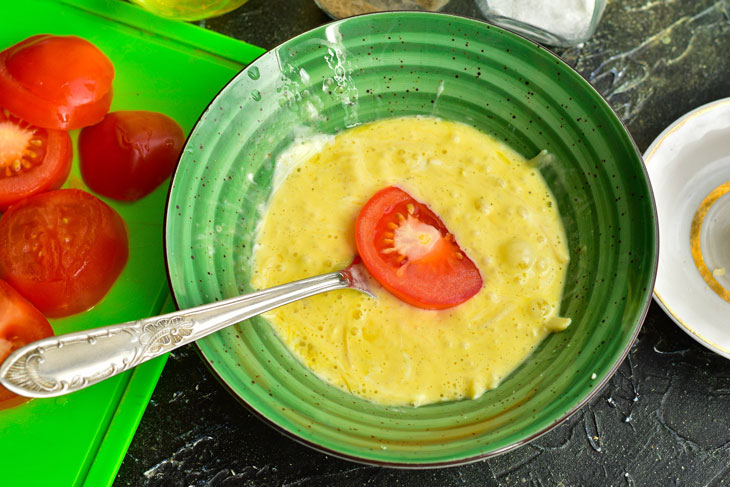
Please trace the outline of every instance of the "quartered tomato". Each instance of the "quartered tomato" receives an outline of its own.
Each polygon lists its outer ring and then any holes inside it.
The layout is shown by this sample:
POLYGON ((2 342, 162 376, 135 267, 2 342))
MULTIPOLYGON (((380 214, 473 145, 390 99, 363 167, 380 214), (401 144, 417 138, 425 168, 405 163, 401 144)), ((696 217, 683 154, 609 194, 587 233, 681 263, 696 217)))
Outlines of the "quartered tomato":
POLYGON ((0 278, 4 279, 48 317, 57 317, 69 315, 92 308, 107 293, 125 266, 128 256, 128 238, 123 220, 113 209, 91 194, 77 189, 62 189, 34 195, 13 205, 0 219, 0 278))
POLYGON ((15 117, 0 107, 0 212, 4 211, 11 205, 23 198, 41 192, 59 188, 65 181, 71 168, 72 146, 70 136, 63 131, 39 128, 15 117))
MULTIPOLYGON (((31 342, 53 335, 53 331, 47 320, 37 309, 6 282, 0 279, 0 364, 15 350, 31 342)), ((0 386, 0 410, 26 402, 29 398, 19 396, 0 386)))
POLYGON ((173 119, 161 113, 146 111, 118 111, 107 114, 101 123, 82 129, 79 140, 80 167, 83 179, 92 190, 102 195, 119 200, 134 201, 150 193, 173 173, 183 146, 184 136, 182 129, 173 119))
POLYGON ((475 264, 465 255, 438 216, 427 207, 399 188, 387 187, 374 195, 363 207, 356 221, 356 245, 363 262, 374 278, 391 293, 409 304, 426 309, 444 309, 463 303, 479 291, 482 286, 482 278, 475 264))
POLYGON ((112 97, 113 65, 106 55, 91 43, 79 37, 43 34, 30 37, 0 53, 0 104, 15 115, 36 126, 61 130, 69 130, 100 122, 109 109, 112 97))

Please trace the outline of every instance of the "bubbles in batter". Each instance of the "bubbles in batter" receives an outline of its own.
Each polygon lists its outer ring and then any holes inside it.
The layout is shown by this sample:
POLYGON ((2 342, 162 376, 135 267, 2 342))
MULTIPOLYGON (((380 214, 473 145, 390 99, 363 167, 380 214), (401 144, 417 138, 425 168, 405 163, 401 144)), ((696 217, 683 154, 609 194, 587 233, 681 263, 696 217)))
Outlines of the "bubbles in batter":
POLYGON ((264 315, 293 354, 325 381, 366 399, 388 405, 420 405, 434 402, 478 397, 497 385, 526 358, 549 333, 564 329, 571 321, 558 315, 568 260, 567 241, 554 198, 536 167, 505 145, 467 125, 426 117, 408 117, 384 120, 350 129, 335 136, 300 141, 278 159, 275 186, 258 231, 254 260, 254 287, 264 288, 346 267, 355 255, 354 224, 361 207, 380 189, 394 184, 429 206, 440 218, 479 269, 485 285, 473 298, 454 308, 440 311, 418 309, 402 302, 370 280, 376 300, 352 290, 335 291, 281 307, 264 315))

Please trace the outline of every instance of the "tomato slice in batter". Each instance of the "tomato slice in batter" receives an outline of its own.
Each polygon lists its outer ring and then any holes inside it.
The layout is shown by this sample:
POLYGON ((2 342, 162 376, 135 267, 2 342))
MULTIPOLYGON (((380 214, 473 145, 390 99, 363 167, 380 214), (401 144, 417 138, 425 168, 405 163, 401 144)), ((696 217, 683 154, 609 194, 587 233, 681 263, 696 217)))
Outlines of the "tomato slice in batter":
POLYGON ((391 186, 379 191, 363 207, 356 222, 355 236, 359 254, 368 270, 381 285, 397 297, 414 306, 429 309, 443 309, 453 307, 466 301, 480 290, 483 282, 477 267, 464 253, 438 216, 403 190, 391 186))
MULTIPOLYGON (((48 321, 35 307, 4 281, 0 279, 0 363, 15 350, 27 344, 53 335, 53 331, 48 321)), ((18 396, 0 385, 0 409, 9 408, 28 401, 28 397, 18 396)))
POLYGON ((15 117, 0 107, 0 212, 4 211, 11 205, 28 196, 45 191, 59 188, 65 181, 71 169, 72 155, 72 147, 71 140, 67 132, 37 127, 15 117))

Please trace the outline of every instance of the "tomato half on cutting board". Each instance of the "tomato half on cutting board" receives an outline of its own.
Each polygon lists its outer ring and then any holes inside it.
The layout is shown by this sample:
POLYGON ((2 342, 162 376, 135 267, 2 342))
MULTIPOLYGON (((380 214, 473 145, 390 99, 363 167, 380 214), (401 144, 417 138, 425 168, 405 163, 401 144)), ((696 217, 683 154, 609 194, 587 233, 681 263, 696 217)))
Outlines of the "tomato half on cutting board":
MULTIPOLYGON (((54 335, 53 331, 48 321, 37 309, 6 282, 0 279, 0 364, 15 350, 27 344, 54 335)), ((29 398, 19 396, 0 386, 0 409, 5 409, 26 402, 29 398)))
POLYGON ((128 259, 128 239, 125 224, 116 211, 94 196, 84 191, 73 189, 61 189, 40 194, 27 198, 12 206, 0 219, 0 278, 4 279, 48 317, 61 317, 84 311, 97 304, 112 286, 123 269, 128 259))
POLYGON ((434 212, 401 189, 391 186, 379 191, 363 207, 356 221, 356 242, 359 255, 372 276, 388 291, 409 304, 426 309, 443 309, 453 307, 466 301, 480 290, 483 282, 477 267, 459 247, 453 236, 434 212))
POLYGON ((43 34, 30 37, 0 52, 0 105, 22 119, 41 127, 62 130, 71 130, 99 122, 109 110, 112 98, 113 65, 106 55, 91 43, 79 37, 43 34))
POLYGON ((59 188, 65 181, 71 169, 72 155, 72 142, 67 132, 41 128, 30 124, 12 115, 0 107, 0 212, 4 211, 11 205, 28 196, 45 191, 59 188))
POLYGON ((92 191, 107 197, 124 201, 135 201, 150 193, 172 175, 178 161, 185 138, 181 127, 171 118, 161 113, 148 111, 118 111, 107 114, 100 123, 85 128, 81 131, 78 143, 82 178, 92 191))

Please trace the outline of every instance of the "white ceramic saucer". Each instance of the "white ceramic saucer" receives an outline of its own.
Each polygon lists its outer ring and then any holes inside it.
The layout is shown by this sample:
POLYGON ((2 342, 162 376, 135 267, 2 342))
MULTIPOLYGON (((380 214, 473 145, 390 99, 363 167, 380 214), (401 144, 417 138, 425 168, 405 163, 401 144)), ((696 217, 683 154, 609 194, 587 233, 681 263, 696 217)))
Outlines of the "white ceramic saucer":
POLYGON ((660 244, 658 271, 653 297, 679 326, 701 344, 730 359, 730 97, 710 103, 688 113, 676 121, 663 132, 646 151, 644 158, 655 195, 659 222, 660 244))

